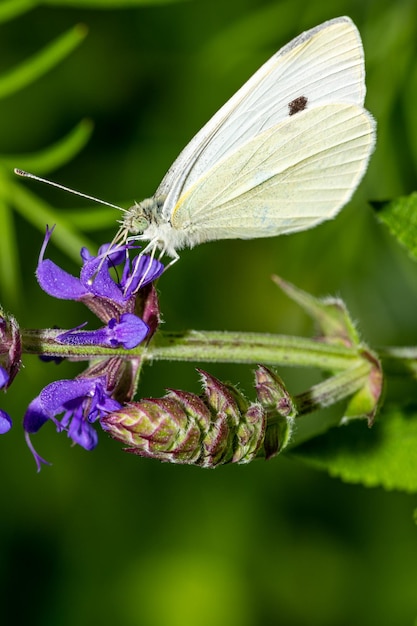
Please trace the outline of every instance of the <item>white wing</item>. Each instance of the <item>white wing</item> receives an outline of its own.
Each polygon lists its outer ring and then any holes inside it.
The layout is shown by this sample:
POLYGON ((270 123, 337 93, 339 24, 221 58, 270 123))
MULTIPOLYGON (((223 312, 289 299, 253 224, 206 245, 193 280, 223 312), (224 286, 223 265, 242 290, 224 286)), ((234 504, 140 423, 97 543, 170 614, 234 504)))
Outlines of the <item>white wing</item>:
POLYGON ((220 161, 261 133, 277 125, 281 121, 289 118, 289 104, 300 97, 306 98, 306 109, 334 102, 363 105, 365 94, 363 48, 358 30, 348 17, 340 17, 322 24, 300 35, 271 57, 211 119, 197 134, 181 153, 160 184, 155 196, 167 196, 162 213, 168 221, 179 198, 200 178, 220 161))
POLYGON ((222 159, 195 183, 180 199, 173 212, 171 221, 173 232, 183 233, 189 246, 216 239, 268 237, 305 229, 334 216, 349 199, 364 173, 374 145, 374 119, 362 107, 350 104, 328 104, 300 112, 253 138, 231 154, 222 159))

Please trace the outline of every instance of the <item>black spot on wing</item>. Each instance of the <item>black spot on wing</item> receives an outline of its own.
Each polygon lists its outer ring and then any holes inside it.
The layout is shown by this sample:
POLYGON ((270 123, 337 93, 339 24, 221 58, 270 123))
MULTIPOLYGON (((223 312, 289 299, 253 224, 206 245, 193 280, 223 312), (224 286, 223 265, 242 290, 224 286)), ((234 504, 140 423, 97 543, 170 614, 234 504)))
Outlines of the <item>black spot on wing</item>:
POLYGON ((300 96, 288 103, 289 111, 289 115, 291 116, 297 113, 306 109, 308 100, 306 96, 300 96))

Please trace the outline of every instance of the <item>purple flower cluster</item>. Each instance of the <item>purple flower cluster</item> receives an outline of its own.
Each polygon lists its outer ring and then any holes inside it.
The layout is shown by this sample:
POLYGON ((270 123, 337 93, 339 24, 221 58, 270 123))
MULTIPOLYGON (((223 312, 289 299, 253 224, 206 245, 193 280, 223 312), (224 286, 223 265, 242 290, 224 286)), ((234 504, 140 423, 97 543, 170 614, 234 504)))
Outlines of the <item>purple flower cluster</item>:
POLYGON ((34 456, 39 471, 42 463, 49 464, 35 450, 30 439, 30 434, 36 433, 49 419, 55 423, 58 432, 65 430, 73 441, 87 450, 93 450, 98 442, 97 433, 91 425, 108 413, 120 408, 121 404, 111 397, 111 393, 107 388, 106 377, 89 378, 80 376, 74 379, 57 381, 46 386, 41 392, 30 404, 25 414, 23 424, 27 443, 34 456), (62 413, 64 414, 60 421, 55 417, 62 413))
MULTIPOLYGON (((91 346, 91 363, 83 373, 73 379, 56 381, 46 386, 30 404, 25 414, 23 422, 27 443, 34 456, 39 471, 42 463, 47 463, 34 449, 30 436, 38 431, 48 421, 52 421, 56 426, 58 432, 65 431, 72 440, 87 450, 91 450, 97 445, 98 437, 93 425, 106 415, 118 409, 133 396, 140 366, 140 358, 130 355, 127 359, 121 350, 131 350, 153 334, 159 322, 159 311, 156 294, 152 282, 162 274, 164 267, 159 261, 149 256, 138 254, 131 261, 132 246, 124 245, 111 250, 109 243, 101 247, 97 256, 93 256, 85 248, 81 250, 82 266, 79 279, 43 257, 53 229, 47 229, 37 268, 36 275, 41 288, 51 296, 62 299, 81 301, 106 325, 96 330, 84 330, 85 324, 56 335, 55 342, 73 352, 75 347, 82 347, 84 356, 86 347, 91 346), (115 354, 93 359, 95 346, 115 349, 115 354)), ((0 362, 0 388, 9 385, 10 373, 0 362)), ((11 425, 10 417, 0 410, 0 433, 7 431, 11 425)))

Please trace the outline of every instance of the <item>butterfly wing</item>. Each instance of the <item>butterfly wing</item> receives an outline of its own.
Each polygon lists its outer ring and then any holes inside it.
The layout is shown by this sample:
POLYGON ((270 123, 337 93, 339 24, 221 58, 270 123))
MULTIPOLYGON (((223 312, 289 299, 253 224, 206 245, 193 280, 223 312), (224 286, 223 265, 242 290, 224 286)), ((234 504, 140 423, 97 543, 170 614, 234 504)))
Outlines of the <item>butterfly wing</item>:
POLYGON ((348 17, 340 17, 322 24, 300 35, 271 57, 211 119, 197 134, 181 153, 164 178, 155 195, 166 196, 163 213, 168 221, 180 197, 220 161, 238 150, 256 136, 274 127, 300 108, 291 103, 302 102, 301 108, 309 109, 333 102, 363 105, 365 94, 363 48, 358 30, 348 17))
POLYGON ((299 112, 256 136, 220 161, 200 178, 180 198, 172 213, 172 229, 184 232, 189 246, 215 239, 267 237, 306 229, 334 216, 349 199, 364 173, 374 145, 374 121, 371 115, 359 106, 351 104, 328 104, 299 112))

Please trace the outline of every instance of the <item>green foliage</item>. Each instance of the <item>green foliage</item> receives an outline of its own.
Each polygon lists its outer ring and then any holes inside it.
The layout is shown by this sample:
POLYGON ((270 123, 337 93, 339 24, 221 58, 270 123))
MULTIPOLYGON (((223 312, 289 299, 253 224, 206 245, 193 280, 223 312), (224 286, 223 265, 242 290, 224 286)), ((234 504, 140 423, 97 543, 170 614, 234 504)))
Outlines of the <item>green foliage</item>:
POLYGON ((11 70, 3 74, 0 78, 0 98, 4 98, 24 88, 29 84, 37 80, 48 72, 69 55, 83 40, 87 33, 85 26, 78 25, 59 37, 40 52, 34 55, 18 67, 11 70))
POLYGON ((415 406, 396 406, 386 405, 380 412, 376 423, 371 430, 364 429, 361 424, 356 423, 334 428, 295 448, 291 454, 294 458, 301 459, 311 466, 328 472, 331 476, 340 478, 349 483, 360 483, 367 487, 382 487, 389 490, 394 489, 411 493, 417 493, 417 410, 415 406))
POLYGON ((38 3, 37 0, 3 0, 2 4, 0 4, 0 23, 4 22, 19 16, 19 15, 24 13, 35 7, 38 3))
POLYGON ((166 4, 186 1, 184 0, 2 0, 0 7, 0 22, 8 20, 17 16, 27 11, 43 5, 70 6, 88 9, 116 9, 140 6, 149 6, 166 4))
MULTIPOLYGON (((49 172, 72 159, 85 145, 91 133, 91 123, 83 122, 65 137, 49 148, 36 154, 15 156, 0 155, 0 203, 1 207, 0 220, 0 272, 4 278, 2 286, 4 300, 17 308, 21 283, 21 266, 19 261, 17 244, 18 232, 14 229, 11 215, 14 208, 42 232, 45 228, 45 224, 60 222, 61 226, 57 241, 67 253, 78 259, 80 246, 88 244, 87 240, 77 233, 70 224, 59 218, 51 207, 26 191, 13 174, 13 164, 40 172, 49 172)), ((58 38, 29 60, 0 76, 0 98, 5 98, 26 87, 43 76, 69 55, 83 40, 86 34, 85 27, 77 26, 58 38)), ((3 6, 3 19, 8 14, 3 6)))
POLYGON ((83 120, 64 137, 45 149, 32 154, 0 155, 0 161, 5 170, 11 171, 18 165, 20 169, 31 171, 37 170, 38 175, 46 174, 63 165, 74 158, 85 146, 91 136, 92 128, 92 123, 88 120, 83 120))
MULTIPOLYGON (((371 431, 367 432, 357 424, 346 424, 332 429, 294 448, 292 455, 314 467, 325 470, 333 477, 338 477, 347 482, 360 483, 368 487, 381 486, 389 490, 396 489, 417 493, 417 415, 415 407, 404 404, 395 406, 389 405, 383 407, 379 414, 377 423, 371 431)), ((407 251, 413 259, 417 261, 417 193, 402 197, 390 202, 372 203, 379 217, 387 226, 390 232, 407 251)), ((406 358, 405 365, 415 376, 416 360, 406 358)))
POLYGON ((417 192, 407 196, 397 198, 389 202, 372 203, 378 217, 388 228, 390 232, 397 240, 408 252, 413 259, 417 262, 417 192))
POLYGON ((161 5, 180 2, 191 1, 189 0, 39 0, 39 4, 63 6, 70 6, 89 9, 116 9, 140 6, 146 6, 161 5))

